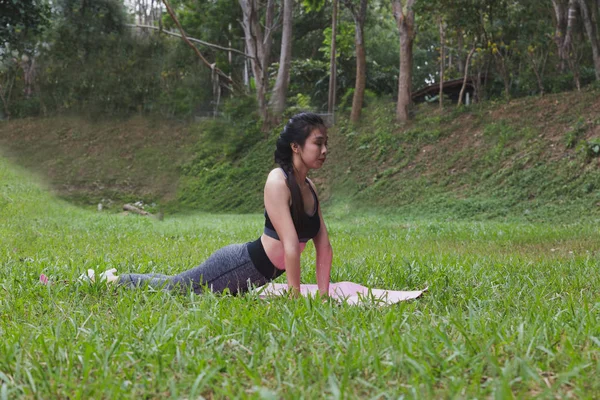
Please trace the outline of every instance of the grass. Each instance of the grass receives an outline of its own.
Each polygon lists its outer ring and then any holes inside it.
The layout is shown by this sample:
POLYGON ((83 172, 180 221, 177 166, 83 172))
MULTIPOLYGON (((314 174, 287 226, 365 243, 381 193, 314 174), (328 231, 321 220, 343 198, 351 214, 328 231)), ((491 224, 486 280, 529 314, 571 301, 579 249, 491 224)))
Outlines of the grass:
POLYGON ((596 219, 600 216, 599 134, 597 90, 593 89, 582 93, 523 98, 501 105, 488 102, 460 109, 448 108, 441 110, 436 106, 425 104, 418 107, 416 119, 400 127, 394 122, 394 103, 383 101, 364 110, 362 122, 357 125, 343 118, 338 120, 330 136, 331 150, 327 167, 318 174, 334 205, 347 204, 364 211, 385 209, 406 215, 443 219, 552 221, 556 222, 575 221, 586 215, 596 219))
MULTIPOLYGON (((445 221, 379 213, 357 214, 340 208, 324 210, 335 252, 332 280, 350 280, 370 286, 410 290, 429 286, 429 292, 419 300, 382 308, 330 304, 308 299, 262 301, 255 296, 175 295, 147 290, 130 290, 102 285, 58 284, 46 287, 37 283, 40 273, 71 281, 88 268, 102 270, 114 267, 121 271, 175 273, 196 265, 220 246, 255 239, 261 230, 262 216, 194 214, 171 217, 161 222, 140 217, 87 211, 55 199, 29 175, 0 160, 0 398, 318 398, 454 398, 593 397, 600 389, 600 303, 597 296, 600 235, 596 221, 584 220, 567 224, 485 221, 445 221)), ((302 261, 302 282, 314 282, 314 250, 309 245, 302 261)))

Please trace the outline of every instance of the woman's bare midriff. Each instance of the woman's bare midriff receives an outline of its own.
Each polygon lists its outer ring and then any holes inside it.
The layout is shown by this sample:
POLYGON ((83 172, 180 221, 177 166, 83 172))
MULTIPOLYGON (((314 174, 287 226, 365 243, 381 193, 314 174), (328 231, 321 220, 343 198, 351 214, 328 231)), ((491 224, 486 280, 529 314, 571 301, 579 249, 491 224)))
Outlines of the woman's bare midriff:
MULTIPOLYGON (((263 234, 261 237, 261 241, 268 257, 275 267, 281 270, 285 270, 285 257, 283 245, 279 240, 275 239, 263 234)), ((300 252, 302 253, 305 247, 306 247, 306 243, 300 243, 300 252)))

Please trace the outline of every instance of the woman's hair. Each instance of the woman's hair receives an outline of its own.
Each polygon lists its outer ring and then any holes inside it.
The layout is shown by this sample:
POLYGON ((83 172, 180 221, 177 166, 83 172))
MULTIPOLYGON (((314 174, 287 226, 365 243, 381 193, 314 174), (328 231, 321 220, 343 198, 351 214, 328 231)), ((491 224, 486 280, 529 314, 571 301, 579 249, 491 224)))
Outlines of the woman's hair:
POLYGON ((322 118, 316 114, 307 112, 295 115, 287 122, 276 143, 276 149, 274 153, 274 160, 285 172, 287 176, 287 184, 290 190, 292 202, 291 213, 296 229, 302 229, 301 223, 304 210, 303 200, 300 188, 294 174, 293 161, 293 152, 291 146, 294 142, 302 148, 313 129, 325 129, 325 124, 322 118))

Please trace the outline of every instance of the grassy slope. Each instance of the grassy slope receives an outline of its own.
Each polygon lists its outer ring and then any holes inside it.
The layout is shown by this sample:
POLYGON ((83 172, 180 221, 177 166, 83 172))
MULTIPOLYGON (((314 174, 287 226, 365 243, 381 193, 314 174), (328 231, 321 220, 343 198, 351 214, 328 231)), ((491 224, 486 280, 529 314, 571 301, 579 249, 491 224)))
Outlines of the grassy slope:
POLYGON ((519 217, 529 219, 573 219, 600 216, 600 156, 590 151, 591 144, 600 143, 600 90, 591 90, 583 93, 567 93, 539 98, 516 99, 509 104, 487 104, 460 111, 454 110, 439 111, 436 106, 424 105, 419 109, 417 119, 406 127, 394 127, 392 121, 394 112, 392 104, 366 110, 362 124, 356 127, 342 120, 333 134, 333 151, 325 176, 331 187, 332 201, 364 209, 371 207, 384 208, 406 215, 451 218, 519 217))
POLYGON ((162 121, 137 117, 127 120, 111 119, 92 121, 76 117, 61 117, 57 118, 19 120, 0 124, 0 148, 6 157, 36 173, 52 187, 55 192, 61 196, 81 203, 96 204, 103 199, 124 200, 168 201, 174 199, 179 177, 178 167, 190 154, 190 148, 199 141, 197 134, 186 125, 172 121, 162 121))
MULTIPOLYGON (((485 104, 458 111, 451 107, 442 112, 434 106, 424 105, 417 110, 417 118, 405 127, 394 124, 393 104, 379 102, 365 109, 362 123, 356 127, 342 117, 331 131, 331 154, 325 169, 314 175, 323 199, 328 201, 330 211, 343 214, 355 210, 381 209, 405 216, 443 218, 518 218, 531 220, 597 218, 600 214, 600 157, 592 151, 592 143, 600 143, 600 89, 589 89, 580 93, 565 93, 538 98, 517 99, 509 103, 485 104)), ((138 117, 127 121, 100 121, 93 123, 77 119, 26 120, 0 124, 0 146, 18 163, 39 172, 61 196, 96 205, 103 197, 123 201, 142 198, 148 202, 156 201, 172 210, 191 209, 215 212, 257 212, 262 206, 262 182, 271 165, 274 132, 266 142, 252 122, 237 116, 231 121, 206 121, 190 124, 146 120, 138 117)))
MULTIPOLYGON (((394 289, 430 288, 422 299, 385 308, 341 306, 301 300, 260 301, 254 297, 195 296, 60 283, 53 286, 38 285, 37 278, 42 271, 56 280, 73 279, 87 268, 117 268, 122 271, 173 273, 191 267, 222 245, 254 239, 260 230, 261 215, 189 215, 158 221, 137 217, 86 211, 57 200, 31 181, 31 177, 0 158, 0 395, 5 398, 195 398, 200 394, 208 398, 317 398, 325 395, 348 398, 385 397, 431 398, 590 397, 599 392, 600 329, 597 296, 600 234, 595 223, 559 224, 407 221, 390 215, 347 215, 328 218, 335 254, 333 278, 394 289)), ((314 282, 314 252, 310 247, 303 261, 303 282, 314 282)))

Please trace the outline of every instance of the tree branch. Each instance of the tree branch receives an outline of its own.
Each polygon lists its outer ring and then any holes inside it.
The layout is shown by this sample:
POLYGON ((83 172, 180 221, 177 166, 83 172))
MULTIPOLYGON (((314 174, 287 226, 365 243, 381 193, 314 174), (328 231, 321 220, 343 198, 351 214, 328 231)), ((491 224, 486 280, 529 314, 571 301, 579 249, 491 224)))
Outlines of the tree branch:
MULTIPOLYGON (((220 50, 234 52, 243 56, 250 59, 254 58, 254 57, 243 52, 239 50, 232 48, 225 47, 207 42, 197 39, 190 37, 186 37, 189 41, 220 50)), ((161 31, 160 27, 151 26, 151 25, 130 24, 126 24, 126 26, 133 28, 147 29, 151 29, 161 31)), ((175 32, 167 31, 166 32, 163 28, 162 33, 179 38, 183 37, 175 32)))
POLYGON ((181 34, 182 39, 193 49, 196 54, 201 60, 208 68, 226 81, 231 84, 233 83, 232 79, 226 74, 218 68, 216 67, 216 63, 211 64, 206 60, 197 47, 193 45, 191 41, 187 37, 183 29, 175 14, 169 4, 167 0, 162 0, 167 9, 167 11, 177 26, 181 34))

